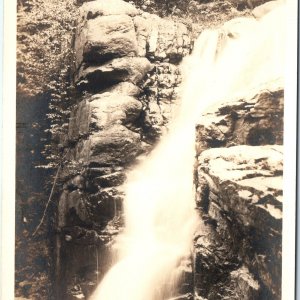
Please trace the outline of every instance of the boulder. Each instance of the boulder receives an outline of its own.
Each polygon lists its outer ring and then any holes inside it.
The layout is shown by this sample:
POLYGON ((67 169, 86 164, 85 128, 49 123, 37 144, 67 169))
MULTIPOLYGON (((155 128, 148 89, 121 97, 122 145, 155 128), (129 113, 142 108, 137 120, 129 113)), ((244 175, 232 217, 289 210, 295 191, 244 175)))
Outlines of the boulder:
POLYGON ((126 15, 113 15, 109 16, 98 17, 87 21, 80 33, 76 38, 75 42, 76 60, 76 68, 78 68, 82 62, 92 64, 101 64, 114 58, 126 56, 135 56, 137 53, 137 44, 134 23, 130 17, 126 15))
POLYGON ((117 124, 110 127, 105 130, 93 133, 86 139, 80 140, 75 147, 70 150, 66 158, 79 164, 89 165, 94 167, 119 166, 126 165, 134 160, 142 151, 142 147, 140 134, 134 132, 128 129, 124 126, 120 124, 117 124))
POLYGON ((132 97, 123 95, 118 93, 111 93, 107 92, 102 94, 96 94, 80 102, 74 110, 72 111, 69 123, 69 131, 68 136, 70 141, 75 141, 96 131, 103 130, 108 127, 117 124, 121 124, 126 125, 134 122, 140 115, 142 107, 141 102, 132 97))
POLYGON ((106 131, 95 134, 91 137, 90 163, 94 162, 96 164, 111 165, 109 164, 125 165, 133 161, 138 155, 141 151, 141 145, 140 134, 132 132, 124 126, 120 125, 115 125, 106 131))
POLYGON ((149 61, 145 58, 141 57, 124 57, 114 59, 102 65, 98 66, 94 66, 86 67, 82 66, 75 77, 75 81, 79 89, 94 92, 100 91, 113 86, 118 83, 126 81, 136 84, 140 82, 144 77, 153 67, 149 61))
POLYGON ((101 130, 109 126, 116 124, 121 124, 125 125, 133 122, 139 117, 142 107, 141 102, 132 97, 118 94, 106 93, 102 95, 93 95, 90 99, 91 114, 90 125, 96 130, 101 130))

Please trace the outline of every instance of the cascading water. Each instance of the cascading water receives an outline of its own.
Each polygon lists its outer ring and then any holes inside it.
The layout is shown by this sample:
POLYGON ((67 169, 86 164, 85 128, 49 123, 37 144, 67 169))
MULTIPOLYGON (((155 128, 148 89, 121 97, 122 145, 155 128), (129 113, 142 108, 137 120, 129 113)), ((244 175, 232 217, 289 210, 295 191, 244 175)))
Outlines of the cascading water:
POLYGON ((118 240, 119 260, 106 275, 92 296, 91 300, 153 300, 168 299, 175 288, 177 278, 176 267, 180 259, 189 253, 192 243, 193 232, 197 223, 197 216, 194 208, 193 173, 194 151, 194 129, 196 121, 205 108, 225 99, 232 98, 241 93, 247 92, 258 85, 283 77, 285 33, 285 5, 281 5, 259 21, 252 18, 241 18, 230 21, 219 30, 203 32, 195 43, 193 54, 182 62, 184 81, 180 110, 170 130, 153 152, 129 175, 125 203, 126 228, 118 240))

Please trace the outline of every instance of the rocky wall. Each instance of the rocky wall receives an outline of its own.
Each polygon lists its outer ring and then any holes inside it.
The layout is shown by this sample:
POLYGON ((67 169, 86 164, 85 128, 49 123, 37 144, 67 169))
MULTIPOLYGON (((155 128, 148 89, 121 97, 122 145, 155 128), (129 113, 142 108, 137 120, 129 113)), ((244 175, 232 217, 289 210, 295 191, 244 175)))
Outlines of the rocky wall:
POLYGON ((139 161, 139 156, 150 151, 163 132, 167 130, 167 125, 175 109, 177 97, 176 93, 181 80, 178 65, 184 56, 190 53, 191 41, 188 29, 184 25, 140 11, 130 4, 119 0, 98 0, 82 3, 74 43, 75 53, 73 71, 73 81, 80 94, 78 102, 71 110, 68 133, 60 138, 65 162, 60 172, 59 180, 62 187, 58 208, 58 233, 56 243, 57 252, 56 257, 57 299, 86 299, 109 268, 114 255, 114 238, 123 227, 122 205, 124 194, 124 184, 127 172, 139 161))
POLYGON ((234 101, 226 102, 210 109, 202 116, 196 129, 196 147, 197 157, 195 173, 196 195, 196 201, 201 222, 195 237, 194 264, 195 299, 281 299, 281 241, 282 220, 283 132, 283 103, 284 99, 283 82, 275 81, 267 84, 234 101))
POLYGON ((129 3, 114 0, 109 2, 97 1, 85 2, 80 9, 80 18, 74 45, 76 56, 74 64, 74 82, 80 90, 96 93, 123 81, 138 85, 141 89, 140 94, 136 95, 143 104, 143 121, 141 126, 143 130, 143 139, 152 145, 167 128, 168 121, 173 115, 178 99, 178 91, 181 80, 179 65, 183 57, 189 54, 192 47, 191 32, 184 24, 150 14, 137 9, 129 3))

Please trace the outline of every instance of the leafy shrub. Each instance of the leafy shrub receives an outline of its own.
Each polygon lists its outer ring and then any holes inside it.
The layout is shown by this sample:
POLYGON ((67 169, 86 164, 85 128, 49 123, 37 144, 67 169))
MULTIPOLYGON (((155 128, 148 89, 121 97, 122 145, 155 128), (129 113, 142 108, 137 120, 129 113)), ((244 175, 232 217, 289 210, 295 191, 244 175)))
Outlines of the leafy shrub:
POLYGON ((40 99, 43 97, 48 99, 49 114, 47 116, 51 125, 45 130, 52 134, 52 141, 45 148, 44 154, 49 161, 51 166, 57 159, 57 150, 53 143, 58 143, 58 138, 66 129, 69 115, 69 111, 73 97, 73 90, 70 76, 70 72, 73 62, 73 54, 72 45, 78 12, 78 8, 75 4, 73 0, 18 0, 17 29, 17 103, 24 98, 40 99))

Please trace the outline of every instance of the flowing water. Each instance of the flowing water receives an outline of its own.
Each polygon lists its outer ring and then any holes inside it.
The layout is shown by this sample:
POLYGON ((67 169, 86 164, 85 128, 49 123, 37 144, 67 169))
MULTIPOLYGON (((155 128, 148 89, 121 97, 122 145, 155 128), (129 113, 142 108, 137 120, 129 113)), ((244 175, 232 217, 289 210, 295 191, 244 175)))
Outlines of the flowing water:
POLYGON ((180 259, 190 254, 197 218, 195 210, 193 185, 194 143, 195 124, 204 109, 224 99, 233 98, 244 91, 248 92, 262 83, 282 78, 283 74, 285 8, 283 4, 259 21, 252 18, 239 18, 226 23, 220 30, 205 30, 197 40, 192 55, 184 60, 182 64, 184 82, 182 86, 181 103, 177 118, 173 122, 169 132, 151 154, 137 167, 129 175, 124 206, 126 222, 126 229, 118 239, 119 259, 106 275, 91 298, 93 300, 156 300, 167 299, 173 295, 179 277, 178 266, 180 259))

